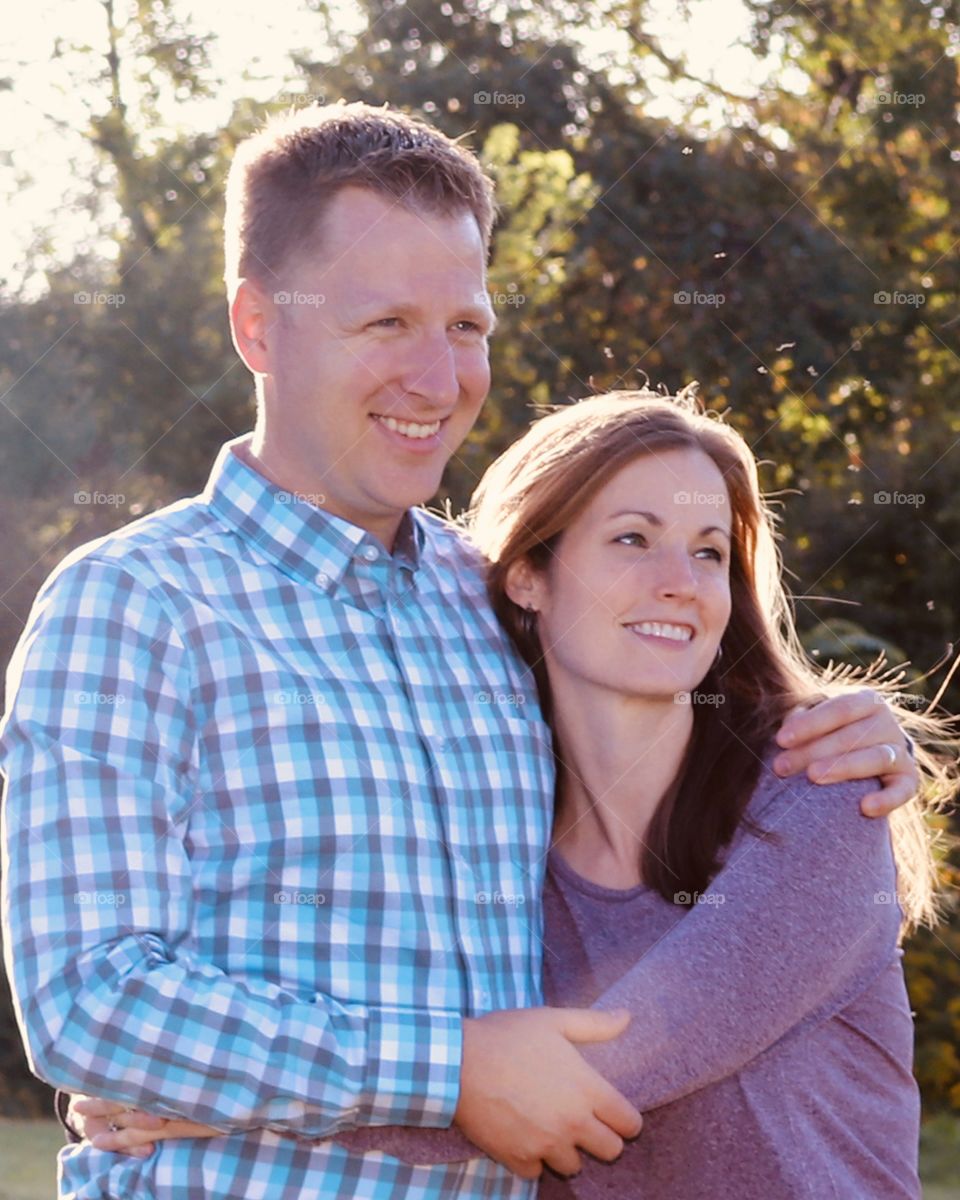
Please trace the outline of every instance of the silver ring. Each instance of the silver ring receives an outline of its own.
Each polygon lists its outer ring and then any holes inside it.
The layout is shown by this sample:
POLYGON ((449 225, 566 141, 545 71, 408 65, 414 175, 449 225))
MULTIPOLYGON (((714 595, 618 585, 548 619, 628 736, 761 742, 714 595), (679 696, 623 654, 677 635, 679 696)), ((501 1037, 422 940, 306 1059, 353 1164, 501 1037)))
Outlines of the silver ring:
POLYGON ((891 769, 896 766, 897 760, 897 748, 890 744, 883 744, 882 747, 887 753, 889 757, 888 768, 891 769))
POLYGON ((108 1128, 110 1132, 115 1134, 121 1131, 122 1127, 113 1119, 110 1119, 108 1123, 108 1128))

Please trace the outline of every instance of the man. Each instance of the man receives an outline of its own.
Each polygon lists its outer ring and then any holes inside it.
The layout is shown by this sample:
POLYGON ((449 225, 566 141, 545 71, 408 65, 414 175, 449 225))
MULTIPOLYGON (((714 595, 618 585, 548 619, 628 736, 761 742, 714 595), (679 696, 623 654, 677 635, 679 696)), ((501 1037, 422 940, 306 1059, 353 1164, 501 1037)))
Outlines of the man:
MULTIPOLYGON (((491 188, 472 156, 426 125, 386 111, 355 105, 298 113, 241 145, 227 187, 226 262, 234 345, 257 381, 256 430, 223 447, 206 490, 73 553, 43 587, 10 670, 11 705, 0 742, 6 787, 4 877, 8 967, 32 1069, 55 1086, 217 1126, 224 1138, 164 1142, 149 1159, 120 1158, 83 1144, 61 1154, 61 1195, 528 1197, 542 1162, 575 1170, 578 1146, 612 1159, 641 1117, 580 1058, 575 1043, 617 1036, 626 1021, 604 1013, 539 1009, 539 901, 553 790, 551 744, 528 680, 488 609, 480 562, 451 529, 419 510, 476 418, 489 387, 485 264, 493 215, 491 188), (446 1125, 453 1120, 490 1156, 453 1166, 415 1167, 317 1139, 360 1124, 446 1125)), ((798 743, 785 774, 819 760, 839 775, 883 775, 909 796, 912 772, 893 718, 867 694, 860 707, 827 704, 790 722, 798 743)))

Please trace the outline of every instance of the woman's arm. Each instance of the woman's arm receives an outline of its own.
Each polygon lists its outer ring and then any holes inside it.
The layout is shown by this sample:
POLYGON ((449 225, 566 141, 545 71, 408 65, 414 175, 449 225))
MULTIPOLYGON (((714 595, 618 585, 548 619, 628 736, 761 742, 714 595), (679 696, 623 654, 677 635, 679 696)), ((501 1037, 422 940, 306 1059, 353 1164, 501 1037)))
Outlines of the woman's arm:
POLYGON ((887 822, 862 817, 859 805, 870 781, 818 786, 801 779, 777 780, 765 764, 751 814, 775 839, 743 835, 705 896, 673 929, 596 1001, 596 1008, 627 1008, 634 1019, 616 1045, 584 1047, 585 1058, 643 1111, 668 1103, 732 1074, 794 1029, 826 1018, 849 1003, 890 962, 896 950, 901 915, 896 900, 896 874, 887 822))

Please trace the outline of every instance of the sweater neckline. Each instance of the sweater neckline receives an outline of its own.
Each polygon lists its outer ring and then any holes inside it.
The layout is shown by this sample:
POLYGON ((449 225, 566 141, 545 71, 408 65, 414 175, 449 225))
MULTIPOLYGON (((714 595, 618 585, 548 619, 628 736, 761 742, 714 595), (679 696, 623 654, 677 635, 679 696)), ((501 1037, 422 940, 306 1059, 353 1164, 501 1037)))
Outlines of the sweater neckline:
POLYGON ((563 882, 582 894, 609 902, 625 902, 652 892, 650 886, 642 883, 626 888, 615 888, 600 884, 586 878, 580 874, 565 860, 556 846, 551 846, 548 855, 548 869, 563 882))

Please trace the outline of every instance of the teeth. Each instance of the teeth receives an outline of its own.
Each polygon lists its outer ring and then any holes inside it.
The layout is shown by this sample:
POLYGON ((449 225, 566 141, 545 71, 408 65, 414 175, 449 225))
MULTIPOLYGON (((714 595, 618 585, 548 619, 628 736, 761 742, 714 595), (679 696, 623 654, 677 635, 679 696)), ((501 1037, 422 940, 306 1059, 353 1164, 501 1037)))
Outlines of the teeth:
POLYGON ((658 622, 643 622, 629 627, 641 633, 683 642, 691 640, 693 635, 691 627, 658 622))
POLYGON ((405 436, 415 439, 423 439, 434 435, 440 430, 441 421, 436 421, 430 424, 420 424, 409 422, 402 422, 387 416, 381 416, 377 418, 388 428, 405 436))

